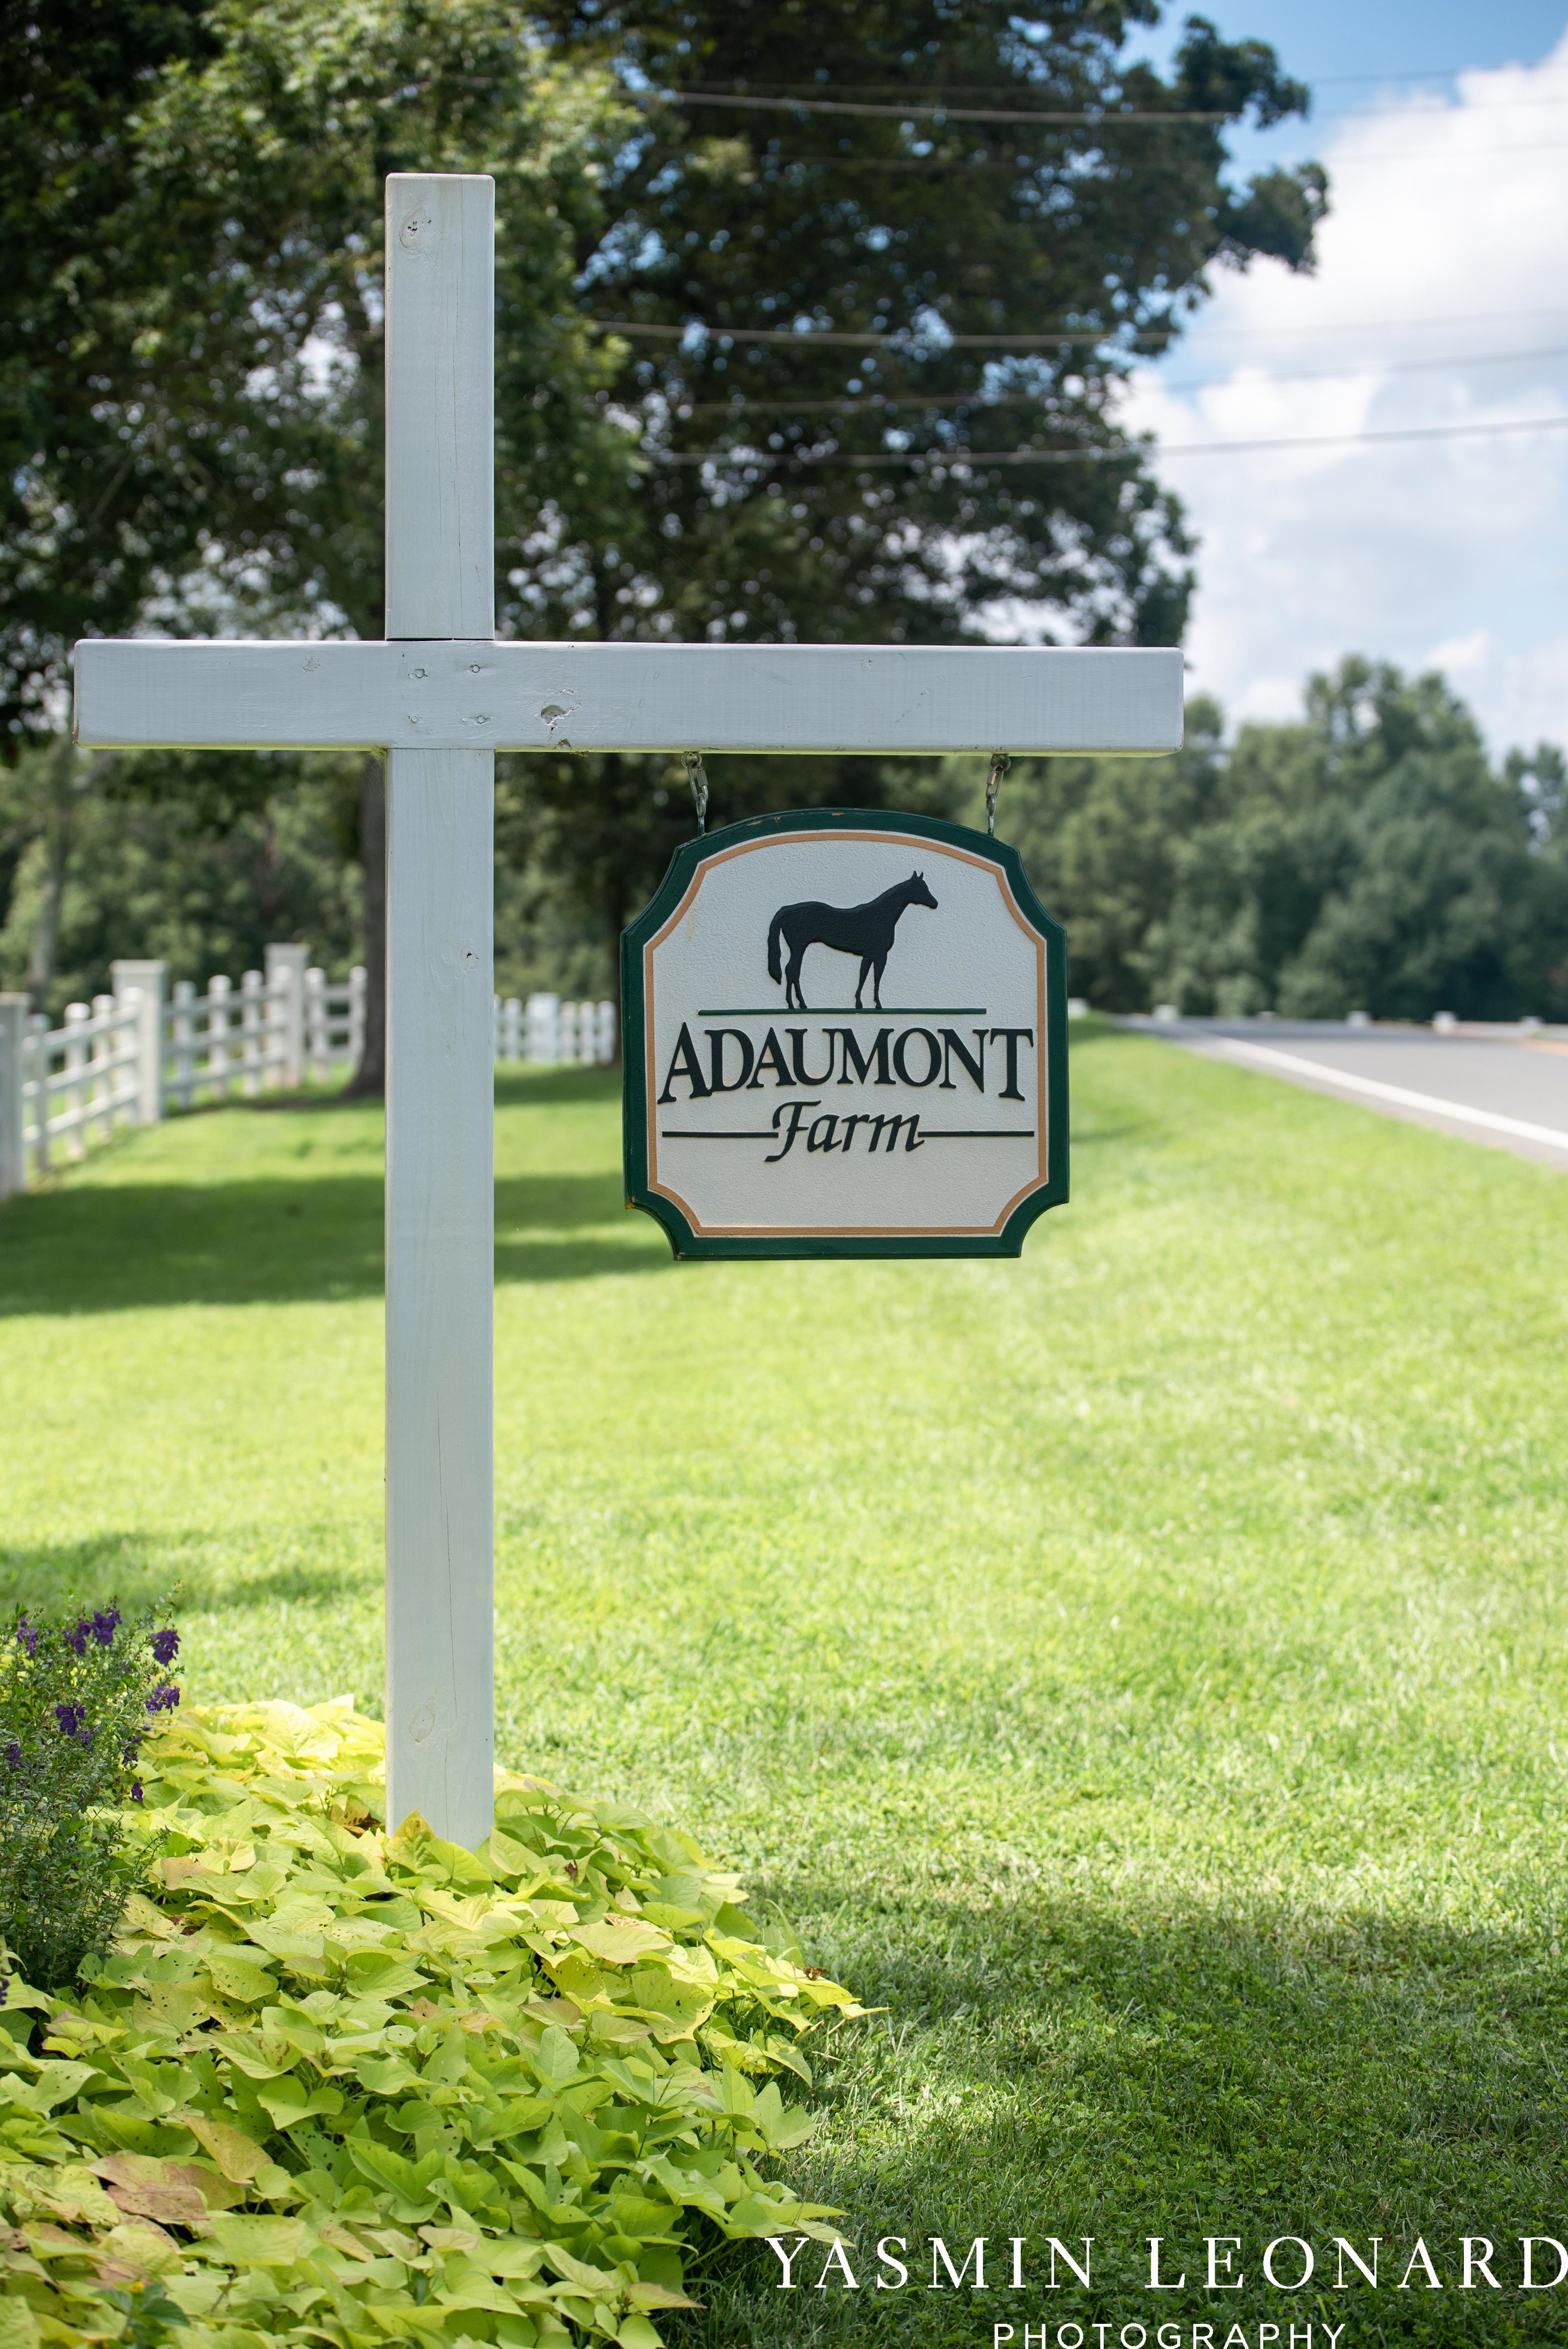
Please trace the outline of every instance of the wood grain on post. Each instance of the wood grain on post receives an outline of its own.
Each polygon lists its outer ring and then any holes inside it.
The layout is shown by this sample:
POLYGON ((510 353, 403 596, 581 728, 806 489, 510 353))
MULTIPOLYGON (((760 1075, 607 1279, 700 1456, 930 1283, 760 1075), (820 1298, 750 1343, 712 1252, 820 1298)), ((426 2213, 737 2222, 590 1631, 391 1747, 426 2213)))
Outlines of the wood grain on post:
MULTIPOLYGON (((390 750, 387 795, 387 1713, 389 1824, 417 1810, 444 1837, 472 1847, 490 1830, 493 1797, 493 1373, 492 752, 466 747, 390 750)), ((387 630, 388 638, 445 640, 493 636, 493 183, 488 177, 393 175, 387 186, 387 630)))

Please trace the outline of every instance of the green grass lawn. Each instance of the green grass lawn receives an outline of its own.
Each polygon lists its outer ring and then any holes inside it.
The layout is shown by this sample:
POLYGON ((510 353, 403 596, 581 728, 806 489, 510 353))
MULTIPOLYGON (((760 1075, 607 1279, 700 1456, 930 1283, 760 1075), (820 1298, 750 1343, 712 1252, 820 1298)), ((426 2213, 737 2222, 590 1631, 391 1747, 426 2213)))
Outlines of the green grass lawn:
MULTIPOLYGON (((1088 2323, 1232 2328, 1346 2326, 1344 2344, 1568 2340, 1568 2292, 1460 2291, 1460 2236, 1491 2236, 1515 2287, 1522 2233, 1568 2236, 1568 1880, 1565 1877, 1568 1185, 1559 1174, 1143 1040, 1089 1030, 1074 1050, 1075 1204, 1037 1226, 1020 1263, 674 1266, 655 1227, 621 1208, 615 1090, 593 1072, 506 1080, 498 1129, 500 1754, 688 1824, 799 1920, 813 1957, 887 2012, 848 2034, 822 2068, 823 2131, 795 2175, 845 2208, 860 2292, 775 2289, 771 2253, 738 2254, 688 2338, 707 2344, 992 2344, 994 2323, 1088 2323), (1095 2239, 1093 2288, 985 2294, 924 2290, 935 2233, 959 2256, 981 2234, 1005 2284, 1007 2238, 1095 2239), (1263 2245, 1290 2234, 1317 2246, 1318 2278, 1296 2294, 1263 2284, 1263 2245), (1334 2292, 1333 2236, 1383 2238, 1383 2288, 1334 2292), (1240 2292, 1202 2291, 1204 2234, 1239 2237, 1240 2292), (876 2293, 875 2241, 910 2237, 912 2287, 876 2293), (1144 2238, 1158 2233, 1189 2290, 1150 2295, 1144 2238), (1419 2234, 1446 2289, 1396 2288, 1419 2234)), ((191 1695, 354 1693, 379 1710, 379 1124, 363 1108, 235 1109, 170 1122, 0 1212, 0 1547, 6 1599, 185 1588, 191 1695)))

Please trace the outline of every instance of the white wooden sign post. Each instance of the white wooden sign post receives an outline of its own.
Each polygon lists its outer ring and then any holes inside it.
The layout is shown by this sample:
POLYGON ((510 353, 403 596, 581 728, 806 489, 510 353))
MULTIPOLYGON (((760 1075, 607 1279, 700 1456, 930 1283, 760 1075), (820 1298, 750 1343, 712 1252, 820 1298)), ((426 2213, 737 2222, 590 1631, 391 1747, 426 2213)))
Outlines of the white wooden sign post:
POLYGON ((387 1707, 389 1816, 418 1810, 439 1833, 471 1846, 490 1830, 493 1762, 492 1438, 492 752, 503 750, 860 751, 1170 751, 1181 740, 1181 663, 1177 651, 497 643, 493 610, 493 183, 488 177, 401 174, 387 181, 387 632, 384 643, 88 640, 76 647, 76 735, 83 746, 386 749, 388 763, 387 1270, 387 1707))

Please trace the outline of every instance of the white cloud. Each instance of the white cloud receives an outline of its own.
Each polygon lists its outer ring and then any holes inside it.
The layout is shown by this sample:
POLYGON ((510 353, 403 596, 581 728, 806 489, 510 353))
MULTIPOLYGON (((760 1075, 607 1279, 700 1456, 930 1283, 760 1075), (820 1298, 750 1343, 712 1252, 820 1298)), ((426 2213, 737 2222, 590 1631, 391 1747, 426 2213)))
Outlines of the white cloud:
POLYGON ((1171 359, 1137 378, 1125 413, 1166 445, 1160 470, 1181 494, 1202 542, 1190 649, 1194 688, 1217 693, 1233 717, 1289 715, 1305 674, 1356 650, 1413 668, 1441 667, 1473 706, 1497 747, 1568 734, 1568 31, 1543 67, 1466 72, 1452 99, 1401 98, 1338 126, 1319 149, 1331 175, 1334 210, 1320 233, 1317 274, 1303 279, 1260 261, 1243 277, 1217 277, 1215 301, 1171 359), (1515 422, 1563 417, 1563 430, 1208 455, 1175 453, 1197 444, 1515 422))

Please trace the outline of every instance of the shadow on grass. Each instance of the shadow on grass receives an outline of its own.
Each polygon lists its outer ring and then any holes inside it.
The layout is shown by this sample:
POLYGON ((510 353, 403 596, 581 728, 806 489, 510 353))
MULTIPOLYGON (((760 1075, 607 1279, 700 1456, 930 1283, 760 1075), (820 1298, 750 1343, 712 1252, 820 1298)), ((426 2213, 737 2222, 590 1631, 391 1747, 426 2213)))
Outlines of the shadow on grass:
MULTIPOLYGON (((622 1079, 619 1067, 502 1068, 497 1070, 495 1082, 496 1106, 527 1106, 583 1105, 620 1098, 622 1079)), ((187 1109, 170 1108, 166 1114, 180 1119, 237 1112, 263 1115, 292 1112, 342 1112, 379 1113, 384 1103, 379 1094, 356 1094, 344 1086, 311 1086, 294 1092, 275 1092, 227 1102, 203 1102, 187 1109)))
MULTIPOLYGON (((774 2253, 760 2246, 719 2260, 699 2292, 708 2309, 680 2330, 686 2349, 798 2349, 850 2343, 991 2344, 995 2323, 1025 2324, 1095 2324, 1176 2323, 1191 2349, 1191 2322, 1220 2318, 1212 2349, 1239 2323, 1255 2349, 1259 2324, 1347 2326, 1342 2344, 1499 2344, 1568 2338, 1564 2292, 1521 2292, 1521 2235, 1563 2235, 1562 2095, 1568 2071, 1568 1978, 1562 1963, 1521 1938, 1366 1911, 1320 1918, 1253 1902, 1243 1913, 1130 1899, 1116 1908, 1025 1889, 977 1902, 917 1899, 851 1913, 838 1888, 799 1906, 810 1955, 886 2013, 843 2031, 820 2072, 820 2141, 789 2160, 789 2181, 810 2199, 840 2208, 859 2290, 816 2289, 826 2254, 809 2246, 787 2295, 774 2253), (1271 2288, 1260 2269, 1265 2246, 1290 2236, 1313 2245, 1316 2273, 1299 2292, 1271 2288), (987 2239, 987 2292, 930 2288, 936 2235, 960 2264, 977 2236, 987 2239), (1501 2290, 1460 2291, 1464 2236, 1491 2238, 1501 2290), (1092 2238, 1091 2290, 1058 2268, 1059 2290, 1046 2290, 1047 2236, 1078 2252, 1092 2238), (1205 2290, 1205 2236, 1232 2237, 1240 2291, 1205 2290), (909 2288, 877 2292, 879 2239, 906 2237, 909 2288), (1336 2288, 1336 2235, 1377 2264, 1376 2292, 1346 2263, 1346 2289, 1336 2288), (1161 2237, 1163 2278, 1187 2277, 1188 2289, 1150 2292, 1148 2243, 1161 2237), (1399 2290, 1420 2237, 1444 2288, 1431 2292, 1420 2267, 1399 2290), (1007 2289, 1013 2236, 1026 2238, 1025 2292, 1007 2289)), ((1282 2277, 1301 2273, 1301 2251, 1290 2243, 1274 2255, 1282 2277)))
POLYGON ((580 1068, 498 1069, 495 1084, 496 1107, 582 1106, 608 1102, 619 1102, 622 1091, 622 1072, 619 1067, 587 1067, 580 1068))
MULTIPOLYGON (((73 1541, 14 1546, 0 1540, 0 1613, 16 1605, 52 1610, 80 1600, 96 1607, 112 1598, 133 1608, 169 1597, 177 1589, 181 1613, 231 1613, 285 1602, 309 1609, 334 1606, 380 1589, 382 1570, 378 1557, 359 1568, 329 1563, 318 1553, 344 1546, 344 1527, 335 1525, 293 1530, 302 1554, 249 1572, 230 1565, 216 1573, 204 1560, 217 1539, 227 1557, 247 1547, 246 1533, 231 1529, 216 1538, 208 1529, 112 1528, 73 1541)), ((255 1545, 276 1540, 275 1527, 254 1527, 251 1538, 255 1545)))
MULTIPOLYGON (((373 1174, 308 1175, 203 1185, 119 1183, 31 1194, 9 1202, 0 1218, 0 1314, 90 1312, 183 1303, 235 1304, 335 1300, 379 1295, 382 1288, 382 1185, 373 1174)), ((499 1284, 553 1281, 656 1270, 669 1258, 644 1220, 628 1218, 614 1174, 504 1175, 496 1185, 496 1277, 499 1284)))

